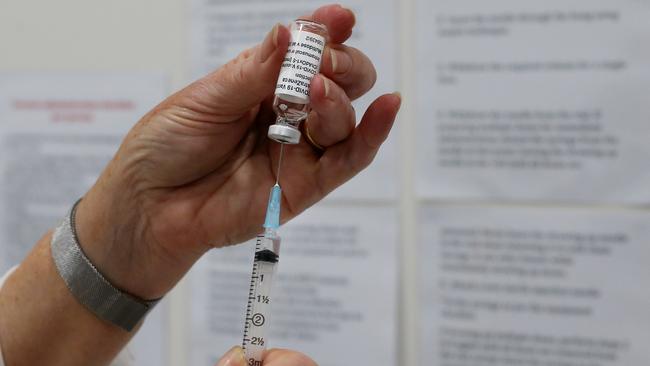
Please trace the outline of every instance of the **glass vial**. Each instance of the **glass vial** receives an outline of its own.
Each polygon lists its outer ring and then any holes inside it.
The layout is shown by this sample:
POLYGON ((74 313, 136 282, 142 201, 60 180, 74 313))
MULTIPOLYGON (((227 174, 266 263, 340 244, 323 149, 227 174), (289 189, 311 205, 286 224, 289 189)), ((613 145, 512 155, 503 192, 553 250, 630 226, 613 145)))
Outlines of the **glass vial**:
POLYGON ((322 58, 328 35, 326 25, 307 20, 298 19, 291 24, 290 29, 291 37, 287 53, 283 62, 276 87, 273 108, 277 116, 276 123, 269 127, 268 137, 278 142, 288 144, 297 144, 300 140, 301 134, 299 130, 300 123, 307 118, 310 111, 309 91, 312 78, 319 72, 322 58))

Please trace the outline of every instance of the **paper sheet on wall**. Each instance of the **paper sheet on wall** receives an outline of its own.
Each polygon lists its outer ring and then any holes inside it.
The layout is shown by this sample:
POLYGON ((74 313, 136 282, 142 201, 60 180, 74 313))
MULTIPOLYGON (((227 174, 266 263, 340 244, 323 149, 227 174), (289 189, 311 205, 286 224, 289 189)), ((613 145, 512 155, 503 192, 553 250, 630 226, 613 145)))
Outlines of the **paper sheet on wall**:
MULTIPOLYGON (((320 205, 312 208, 279 230, 283 239, 279 265, 276 276, 270 325, 269 347, 296 349, 312 357, 322 366, 372 365, 391 366, 396 364, 397 298, 397 214, 395 209, 382 206, 361 207, 320 205)), ((191 302, 191 333, 188 337, 190 353, 189 365, 210 365, 232 346, 241 344, 252 262, 254 243, 216 250, 199 262, 190 274, 191 302)))
POLYGON ((538 208, 492 208, 469 206, 431 207, 421 209, 420 233, 421 251, 421 365, 456 366, 518 365, 613 366, 644 365, 650 362, 647 345, 650 338, 650 294, 645 290, 644 280, 650 277, 650 227, 650 214, 644 211, 538 208))
MULTIPOLYGON (((143 73, 43 73, 0 74, 0 273, 19 263, 33 245, 66 214, 73 202, 88 190, 117 149, 123 136, 147 111, 163 99, 167 90, 166 80, 161 74, 143 73)), ((163 364, 163 310, 165 305, 161 304, 135 338, 133 350, 139 365, 163 364)))
MULTIPOLYGON (((277 22, 287 24, 292 20, 311 12, 323 4, 317 1, 289 2, 276 0, 245 2, 217 2, 206 0, 191 0, 190 36, 191 74, 196 79, 214 70, 227 62, 245 49, 258 44, 277 22)), ((398 33, 396 13, 398 2, 391 0, 378 0, 370 2, 359 0, 351 0, 345 4, 355 12, 357 21, 352 37, 346 44, 360 49, 369 56, 377 68, 378 80, 372 91, 354 103, 359 119, 371 101, 380 95, 397 90, 397 39, 398 33)), ((397 197, 399 178, 397 149, 398 131, 394 130, 371 166, 347 184, 338 189, 330 195, 330 199, 393 199, 397 197)))
POLYGON ((599 202, 636 204, 650 202, 650 170, 647 163, 650 159, 650 151, 647 147, 650 85, 650 53, 642 45, 650 43, 650 3, 635 0, 607 1, 556 0, 537 2, 506 0, 488 1, 435 1, 419 0, 418 5, 417 38, 418 122, 418 190, 421 197, 455 199, 541 200, 559 202, 599 202))

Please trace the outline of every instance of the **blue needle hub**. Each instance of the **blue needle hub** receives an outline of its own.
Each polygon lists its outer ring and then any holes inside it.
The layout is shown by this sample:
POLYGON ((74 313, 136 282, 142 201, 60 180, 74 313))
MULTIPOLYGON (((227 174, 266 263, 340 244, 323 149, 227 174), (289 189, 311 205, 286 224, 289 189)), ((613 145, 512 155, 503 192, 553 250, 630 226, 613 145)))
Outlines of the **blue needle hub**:
POLYGON ((282 191, 279 185, 277 183, 272 187, 268 203, 265 222, 263 227, 269 229, 278 229, 280 225, 280 221, 281 201, 282 191))

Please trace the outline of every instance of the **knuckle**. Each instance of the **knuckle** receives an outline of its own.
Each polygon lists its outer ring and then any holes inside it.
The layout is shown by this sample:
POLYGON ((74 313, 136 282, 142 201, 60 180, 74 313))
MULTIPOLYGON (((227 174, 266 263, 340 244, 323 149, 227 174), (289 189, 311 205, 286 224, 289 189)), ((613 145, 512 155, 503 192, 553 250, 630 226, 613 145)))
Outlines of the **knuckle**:
POLYGON ((255 54, 256 54, 259 48, 259 45, 257 46, 246 49, 239 54, 236 58, 236 60, 240 60, 242 62, 250 59, 255 54))
POLYGON ((354 130, 356 126, 356 113, 354 108, 349 101, 345 106, 341 109, 345 111, 338 120, 338 125, 342 127, 340 127, 342 138, 346 138, 350 136, 354 130))
POLYGON ((375 69, 374 65, 370 59, 365 53, 358 49, 353 47, 348 47, 348 50, 352 55, 354 62, 355 60, 354 64, 361 68, 366 69, 371 69, 373 72, 375 69))
POLYGON ((233 59, 224 65, 222 69, 226 75, 229 75, 233 77, 237 80, 241 80, 245 78, 246 65, 251 61, 253 57, 256 53, 259 46, 255 46, 247 49, 241 52, 233 59))
POLYGON ((377 72, 375 67, 371 60, 364 54, 362 54, 363 59, 362 66, 362 70, 360 71, 362 74, 362 79, 364 82, 366 91, 370 89, 375 85, 377 78, 377 72))
POLYGON ((348 74, 344 78, 350 81, 348 92, 352 98, 357 98, 370 90, 375 84, 377 80, 377 72, 375 66, 368 56, 361 51, 355 48, 349 47, 347 51, 351 54, 353 61, 353 66, 348 74))
POLYGON ((377 73, 376 69, 372 63, 371 64, 370 63, 371 67, 368 89, 371 89, 375 84, 377 80, 377 73))

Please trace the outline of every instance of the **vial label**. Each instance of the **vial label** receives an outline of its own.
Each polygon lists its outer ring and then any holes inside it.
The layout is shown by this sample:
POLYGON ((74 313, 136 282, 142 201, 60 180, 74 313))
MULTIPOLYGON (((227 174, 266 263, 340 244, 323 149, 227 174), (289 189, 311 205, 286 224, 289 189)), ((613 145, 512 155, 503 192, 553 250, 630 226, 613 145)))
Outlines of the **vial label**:
POLYGON ((317 34, 298 30, 291 31, 291 40, 284 61, 282 65, 275 92, 275 94, 292 102, 305 104, 309 103, 309 89, 312 78, 318 73, 320 66, 323 52, 325 45, 325 38, 317 34))

